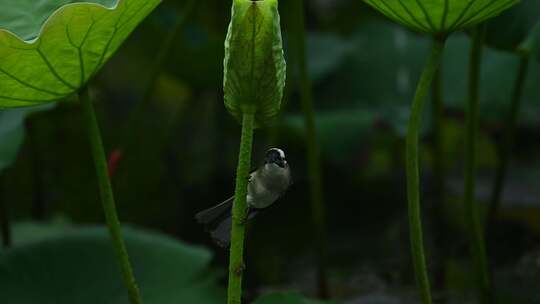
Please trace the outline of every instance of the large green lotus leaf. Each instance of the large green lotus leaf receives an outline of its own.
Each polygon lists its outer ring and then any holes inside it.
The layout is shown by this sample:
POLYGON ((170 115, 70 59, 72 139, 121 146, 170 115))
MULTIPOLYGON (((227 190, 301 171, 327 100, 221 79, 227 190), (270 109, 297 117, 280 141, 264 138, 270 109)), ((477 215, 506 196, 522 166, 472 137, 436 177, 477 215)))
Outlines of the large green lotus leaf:
MULTIPOLYGON (((400 130, 406 128, 409 106, 415 87, 415 80, 420 73, 425 57, 430 45, 430 38, 408 32, 397 26, 387 23, 380 22, 358 27, 351 38, 353 46, 350 54, 338 69, 328 75, 325 81, 316 83, 314 95, 318 98, 318 110, 337 113, 339 108, 350 111, 359 110, 373 113, 376 117, 393 125, 400 130)), ((507 115, 519 59, 508 53, 493 49, 486 49, 483 58, 480 110, 481 119, 493 122, 505 121, 507 115)), ((463 110, 467 96, 467 81, 468 61, 470 49, 470 40, 465 34, 455 34, 448 39, 443 60, 444 82, 443 92, 446 106, 459 111, 463 110)), ((539 121, 540 106, 538 102, 540 95, 537 84, 540 80, 540 65, 536 62, 531 62, 523 96, 523 111, 520 117, 520 124, 536 125, 539 121)), ((430 125, 428 121, 423 125, 430 125)))
MULTIPOLYGON (((3 303, 32 304, 61 304, 84 303, 127 304, 127 297, 106 228, 100 227, 92 227, 56 229, 40 241, 36 240, 17 247, 17 234, 14 238, 15 248, 0 253, 0 291, 3 303)), ((216 284, 216 276, 207 270, 211 255, 207 250, 191 246, 161 235, 131 228, 124 230, 124 236, 144 302, 151 304, 196 303, 220 303, 226 295, 216 284)))
POLYGON ((0 108, 27 106, 42 103, 59 100, 75 92, 98 72, 100 68, 117 49, 139 23, 159 4, 160 0, 119 0, 115 3, 111 0, 101 0, 96 3, 69 3, 75 1, 58 0, 40 1, 0 0, 1 11, 0 16, 0 108))
POLYGON ((333 302, 315 300, 306 298, 299 293, 295 292, 276 292, 274 293, 266 294, 258 298, 253 304, 325 304, 329 304, 333 302))
MULTIPOLYGON (((22 221, 11 224, 11 231, 13 242, 13 246, 21 246, 45 240, 51 238, 53 239, 64 234, 66 230, 71 229, 71 223, 67 218, 59 216, 61 217, 56 217, 47 222, 22 221)), ((11 250, 3 247, 0 251, 5 250, 11 250)))
POLYGON ((32 0, 0 0, 0 2, 2 9, 2 14, 0 15, 1 25, 0 27, 13 33, 26 41, 34 39, 38 36, 41 28, 47 19, 57 10, 64 5, 80 2, 87 2, 99 4, 109 7, 113 7, 117 0, 93 0, 89 1, 73 0, 34 1, 32 0))
POLYGON ((527 54, 531 51, 531 45, 527 43, 534 33, 535 25, 540 22, 540 1, 536 0, 522 0, 519 4, 504 12, 499 16, 487 23, 486 36, 486 42, 490 45, 494 47, 513 52, 517 52, 527 54))
POLYGON ((389 18, 414 30, 430 33, 448 33, 460 30, 479 23, 487 19, 494 17, 520 1, 518 0, 363 0, 367 3, 385 15, 389 18))
POLYGON ((264 124, 276 116, 279 112, 285 83, 286 67, 283 51, 277 0, 252 1, 248 0, 233 0, 231 19, 225 43, 224 72, 224 100, 226 108, 230 111, 233 116, 240 120, 247 108, 255 110, 256 125, 264 124))
POLYGON ((0 143, 0 172, 10 166, 16 159, 19 149, 23 142, 25 126, 24 122, 26 117, 32 113, 45 110, 50 109, 53 104, 41 105, 43 106, 25 108, 11 109, 0 111, 0 137, 2 140, 0 143))
MULTIPOLYGON (((352 158, 367 140, 375 133, 374 129, 387 127, 399 135, 405 135, 410 109, 410 101, 414 93, 415 79, 419 75, 430 45, 430 38, 423 35, 418 35, 388 22, 373 22, 359 27, 345 40, 350 50, 333 70, 325 72, 325 77, 320 80, 317 74, 310 75, 315 82, 314 93, 316 97, 317 111, 315 116, 318 138, 324 153, 340 160, 352 158)), ((516 75, 519 58, 510 53, 487 48, 484 53, 481 88, 480 115, 481 122, 491 125, 503 123, 508 115, 513 84, 516 75)), ((449 113, 462 113, 466 104, 467 82, 468 62, 470 50, 470 39, 464 34, 457 33, 449 38, 446 45, 443 67, 444 75, 444 85, 443 90, 445 106, 449 113)), ((519 121, 520 125, 533 126, 540 122, 540 92, 537 85, 540 81, 540 63, 531 61, 523 96, 523 103, 519 121)), ((305 136, 301 115, 287 114, 283 123, 289 134, 305 136)), ((431 125, 430 115, 425 115, 424 129, 423 134, 427 134, 431 125)), ((324 49, 308 48, 307 52, 319 52, 324 53, 324 49)), ((308 58, 318 59, 322 54, 312 54, 308 58)), ((317 63, 309 60, 308 65, 313 68, 317 63)), ((430 103, 427 101, 426 114, 430 111, 430 103)), ((318 36, 330 34, 309 34, 318 36)), ((340 39, 333 39, 338 44, 340 39)))

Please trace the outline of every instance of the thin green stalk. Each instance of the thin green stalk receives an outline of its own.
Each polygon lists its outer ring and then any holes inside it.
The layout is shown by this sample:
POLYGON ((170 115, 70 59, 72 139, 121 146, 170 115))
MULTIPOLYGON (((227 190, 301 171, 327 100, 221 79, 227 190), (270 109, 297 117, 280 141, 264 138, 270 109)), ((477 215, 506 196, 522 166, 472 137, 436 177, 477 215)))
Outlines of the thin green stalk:
POLYGON ((12 246, 11 230, 8 211, 7 206, 5 201, 4 188, 4 178, 0 176, 0 222, 1 226, 2 240, 3 248, 6 249, 12 246))
POLYGON ((478 204, 475 198, 476 140, 477 136, 480 70, 482 52, 483 36, 484 31, 482 25, 476 27, 473 33, 471 53, 469 69, 469 95, 466 114, 465 157, 465 183, 464 181, 465 216, 469 232, 469 236, 470 248, 474 263, 476 281, 481 304, 491 304, 491 293, 489 273, 487 262, 484 240, 484 234, 478 208, 478 204))
POLYGON ((328 286, 326 272, 326 210, 324 200, 322 175, 321 172, 321 156, 320 147, 317 141, 315 125, 311 82, 309 78, 305 47, 304 3, 303 0, 295 0, 290 2, 292 6, 289 20, 291 21, 291 44, 294 51, 298 66, 300 77, 300 96, 304 119, 304 124, 306 132, 306 142, 307 164, 308 174, 310 182, 310 196, 313 231, 317 257, 317 280, 319 297, 324 298, 328 298, 328 286))
POLYGON ((108 175, 107 164, 98 124, 90 96, 86 87, 79 92, 79 97, 82 104, 84 119, 90 141, 92 155, 97 175, 100 194, 107 224, 114 250, 122 272, 124 283, 127 287, 129 300, 131 304, 140 304, 142 303, 139 291, 135 281, 132 269, 121 232, 112 189, 108 175))
POLYGON ((248 179, 251 162, 251 158, 254 123, 254 110, 248 110, 243 113, 241 138, 239 155, 236 176, 235 196, 233 204, 232 217, 231 243, 230 248, 228 292, 227 304, 240 304, 242 292, 242 278, 245 267, 243 256, 245 232, 245 224, 247 213, 247 201, 246 203, 248 179))
POLYGON ((515 80, 509 115, 507 119, 507 124, 504 132, 504 136, 500 152, 500 158, 496 172, 496 175, 488 213, 488 231, 493 222, 499 208, 502 194, 504 189, 504 184, 506 177, 511 154, 514 143, 514 135, 516 128, 517 120, 521 103, 524 86, 527 74, 529 60, 528 56, 524 56, 520 58, 520 61, 517 75, 515 80))
POLYGON ((421 220, 419 181, 418 146, 418 135, 420 127, 423 106, 425 98, 442 57, 445 41, 445 37, 436 36, 434 40, 429 56, 424 66, 419 82, 418 82, 412 106, 411 114, 408 126, 406 141, 406 165, 409 220, 410 237, 412 256, 416 280, 421 296, 422 304, 431 304, 431 294, 424 250, 421 220))

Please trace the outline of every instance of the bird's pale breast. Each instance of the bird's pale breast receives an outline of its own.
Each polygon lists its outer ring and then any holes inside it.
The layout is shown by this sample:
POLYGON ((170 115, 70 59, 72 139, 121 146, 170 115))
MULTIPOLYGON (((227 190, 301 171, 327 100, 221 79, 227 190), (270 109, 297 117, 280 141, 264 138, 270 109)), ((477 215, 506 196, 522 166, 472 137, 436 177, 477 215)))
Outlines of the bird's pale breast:
POLYGON ((286 189, 288 187, 289 179, 289 171, 281 168, 275 165, 267 165, 253 173, 248 189, 247 203, 250 207, 259 208, 265 208, 274 203, 286 189))

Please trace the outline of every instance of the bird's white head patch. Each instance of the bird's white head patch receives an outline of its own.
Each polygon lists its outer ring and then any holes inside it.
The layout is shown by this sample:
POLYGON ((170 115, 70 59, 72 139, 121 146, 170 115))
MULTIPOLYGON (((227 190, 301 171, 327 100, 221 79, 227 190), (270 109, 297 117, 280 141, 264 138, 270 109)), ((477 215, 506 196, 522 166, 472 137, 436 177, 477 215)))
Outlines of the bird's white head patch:
POLYGON ((275 164, 283 168, 286 163, 284 151, 278 148, 270 148, 266 153, 265 159, 265 163, 270 164, 275 164))

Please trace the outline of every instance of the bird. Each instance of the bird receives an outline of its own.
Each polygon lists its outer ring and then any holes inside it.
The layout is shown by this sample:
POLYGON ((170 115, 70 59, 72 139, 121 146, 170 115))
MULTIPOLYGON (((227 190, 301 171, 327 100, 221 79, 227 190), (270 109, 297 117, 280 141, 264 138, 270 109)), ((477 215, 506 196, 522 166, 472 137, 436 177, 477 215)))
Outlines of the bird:
MULTIPOLYGON (((247 214, 247 220, 252 219, 259 211, 272 205, 284 194, 291 184, 291 175, 284 151, 278 148, 272 148, 266 151, 263 165, 249 175, 247 195, 246 200, 248 209, 247 214)), ((229 246, 231 237, 232 217, 232 208, 234 197, 233 196, 221 203, 212 207, 199 212, 195 215, 195 219, 201 224, 205 225, 213 240, 218 246, 225 247, 229 246)))

